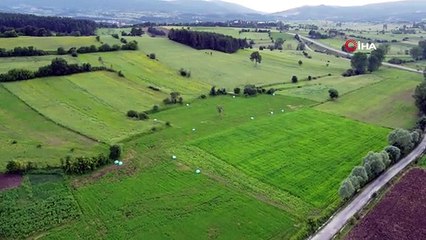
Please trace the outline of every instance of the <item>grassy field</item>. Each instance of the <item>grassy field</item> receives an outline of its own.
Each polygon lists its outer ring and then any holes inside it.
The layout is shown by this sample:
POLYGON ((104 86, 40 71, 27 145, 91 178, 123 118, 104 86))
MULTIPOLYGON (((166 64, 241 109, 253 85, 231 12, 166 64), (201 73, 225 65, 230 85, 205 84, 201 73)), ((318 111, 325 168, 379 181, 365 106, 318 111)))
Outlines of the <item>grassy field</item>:
POLYGON ((15 47, 24 47, 33 46, 38 49, 42 50, 46 50, 55 51, 60 47, 62 47, 67 50, 73 47, 87 46, 94 45, 101 45, 96 40, 94 36, 82 37, 70 37, 29 37, 7 38, 0 38, 0 48, 11 49, 15 47))
POLYGON ((16 189, 0 192, 0 238, 5 239, 22 239, 27 236, 35 233, 45 231, 55 226, 67 223, 78 218, 81 213, 77 202, 74 198, 69 188, 61 175, 36 175, 30 174, 25 176, 22 186, 16 189))
POLYGON ((213 55, 207 54, 202 50, 198 51, 163 38, 155 38, 143 37, 138 39, 141 50, 147 53, 156 53, 160 62, 176 70, 183 68, 191 70, 193 77, 211 85, 215 85, 221 87, 233 88, 237 86, 243 86, 247 84, 264 84, 288 81, 289 83, 292 76, 297 75, 301 78, 309 75, 316 76, 331 73, 336 75, 341 73, 349 67, 349 63, 338 59, 332 56, 310 53, 313 59, 308 59, 303 56, 301 52, 291 51, 275 52, 265 51, 262 52, 263 59, 261 64, 255 67, 253 63, 249 60, 250 50, 244 50, 234 54, 227 54, 214 51, 213 55), (300 59, 304 62, 302 67, 297 64, 300 59), (326 68, 327 61, 330 61, 330 68, 326 68), (185 56, 185 61, 182 61, 182 56, 185 56))
POLYGON ((396 70, 381 70, 375 74, 383 79, 383 81, 348 94, 336 101, 330 102, 317 106, 316 109, 335 114, 342 115, 355 119, 383 126, 409 128, 413 127, 417 118, 417 111, 412 97, 415 88, 422 79, 422 75, 396 70))
POLYGON ((94 72, 96 73, 81 74, 63 77, 54 77, 28 81, 4 84, 5 87, 39 112, 56 122, 90 137, 109 143, 118 141, 131 135, 137 134, 151 129, 154 123, 152 120, 148 121, 136 121, 127 119, 126 114, 128 110, 132 110, 142 111, 150 108, 155 104, 161 102, 163 95, 157 92, 151 93, 146 89, 140 86, 123 78, 119 78, 115 73, 94 72))
POLYGON ((13 159, 35 162, 43 166, 44 164, 56 165, 60 164, 59 160, 67 155, 95 155, 104 151, 106 147, 102 146, 95 142, 86 138, 68 131, 47 120, 32 110, 17 98, 0 86, 0 122, 2 122, 0 129, 0 171, 4 170, 7 162, 13 159), (17 144, 12 144, 15 140, 17 144))
POLYGON ((371 75, 357 76, 351 78, 347 78, 340 76, 326 76, 316 80, 306 81, 302 81, 296 84, 287 84, 277 85, 271 86, 281 90, 276 93, 285 95, 305 98, 320 102, 324 101, 329 100, 329 95, 328 91, 332 88, 338 90, 339 94, 342 95, 355 91, 359 89, 379 82, 383 80, 383 78, 374 74, 369 74, 371 75))
MULTIPOLYGON (((0 73, 3 73, 15 68, 22 69, 26 69, 34 71, 43 66, 49 65, 54 58, 59 57, 57 56, 53 56, 49 55, 51 56, 28 57, 20 57, 4 58, 0 58, 0 73)), ((65 56, 61 56, 61 58, 65 59, 70 63, 77 63, 78 59, 70 56, 64 55, 65 56)))

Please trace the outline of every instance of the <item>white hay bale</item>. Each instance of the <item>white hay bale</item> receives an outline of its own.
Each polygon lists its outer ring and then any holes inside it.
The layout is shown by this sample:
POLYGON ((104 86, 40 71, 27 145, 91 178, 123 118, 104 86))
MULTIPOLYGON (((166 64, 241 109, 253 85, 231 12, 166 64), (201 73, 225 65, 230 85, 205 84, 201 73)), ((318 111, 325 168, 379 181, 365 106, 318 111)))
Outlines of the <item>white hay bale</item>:
POLYGON ((199 170, 198 168, 195 172, 196 174, 200 174, 201 172, 200 168, 199 170))
POLYGON ((178 159, 177 158, 177 156, 173 155, 172 158, 174 160, 178 159))

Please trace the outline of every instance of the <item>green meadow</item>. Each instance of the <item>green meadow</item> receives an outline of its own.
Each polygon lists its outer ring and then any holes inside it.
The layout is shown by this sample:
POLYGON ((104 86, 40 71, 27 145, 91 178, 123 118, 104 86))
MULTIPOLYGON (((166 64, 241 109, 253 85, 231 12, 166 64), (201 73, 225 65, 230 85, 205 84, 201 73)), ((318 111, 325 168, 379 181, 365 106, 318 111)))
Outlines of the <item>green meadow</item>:
MULTIPOLYGON (((387 134, 395 127, 414 127, 417 112, 411 95, 422 78, 420 74, 385 68, 371 74, 347 78, 340 75, 350 67, 350 62, 333 56, 307 51, 311 60, 295 49, 297 43, 290 34, 271 31, 272 38, 285 40, 283 51, 260 51, 263 61, 256 66, 248 58, 255 49, 241 50, 234 54, 205 50, 196 50, 160 37, 124 37, 139 42, 139 51, 81 54, 77 57, 63 56, 69 63, 84 63, 111 68, 117 72, 94 72, 0 84, 0 169, 4 169, 8 160, 15 159, 57 166, 64 156, 89 156, 107 152, 108 145, 119 144, 123 151, 123 167, 107 166, 91 174, 80 176, 55 177, 34 173, 25 176, 23 185, 16 189, 0 192, 0 217, 25 219, 25 226, 15 225, 23 231, 0 233, 0 238, 71 239, 289 239, 302 239, 308 232, 308 219, 328 219, 340 205, 338 190, 342 181, 369 151, 381 151, 386 145, 387 134), (211 87, 226 88, 228 92, 248 84, 278 89, 275 95, 262 94, 255 97, 235 96, 207 96, 211 87), (128 110, 145 111, 150 110, 157 104, 160 110, 151 114, 148 121, 131 120, 125 116, 128 110), (175 91, 182 94, 184 104, 164 105, 163 100, 175 91), (332 102, 327 94, 330 88, 338 89, 340 97, 332 102), (180 77, 181 67, 192 72, 190 78, 180 77), (299 83, 291 83, 292 76, 298 76, 299 83), (146 56, 156 53, 156 61, 146 56)), ((35 70, 58 56, 0 58, 0 73, 15 68, 35 70)), ((36 38, 33 45, 40 49, 53 50, 62 44, 73 45, 91 45, 94 37, 46 38, 36 38)), ((271 42, 267 33, 240 33, 238 28, 194 28, 198 31, 211 31, 254 40, 257 44, 271 42)), ((124 29, 98 29, 102 42, 120 43, 109 35, 124 29)), ((18 37, 18 45, 23 46, 25 38, 18 37)), ((0 44, 12 45, 0 38, 0 44)))
POLYGON ((11 49, 15 47, 25 47, 32 46, 40 50, 52 51, 56 51, 60 46, 67 50, 73 47, 87 46, 94 45, 99 45, 101 44, 95 40, 97 39, 93 36, 81 37, 66 36, 64 37, 29 37, 7 38, 0 38, 0 48, 11 49))

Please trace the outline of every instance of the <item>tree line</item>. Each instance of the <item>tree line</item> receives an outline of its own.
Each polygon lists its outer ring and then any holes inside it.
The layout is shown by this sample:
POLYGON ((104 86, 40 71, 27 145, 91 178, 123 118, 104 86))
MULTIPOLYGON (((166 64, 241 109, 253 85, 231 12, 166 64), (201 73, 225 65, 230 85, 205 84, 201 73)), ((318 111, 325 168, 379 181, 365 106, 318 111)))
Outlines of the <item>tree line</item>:
POLYGON ((165 32, 154 27, 151 26, 147 28, 148 33, 149 33, 154 36, 165 36, 166 34, 165 32))
POLYGON ((4 36, 14 37, 19 35, 32 36, 51 36, 55 34, 58 36, 69 35, 79 36, 81 35, 85 36, 94 35, 97 28, 97 24, 94 21, 68 18, 63 17, 39 16, 26 14, 4 13, 0 13, 0 33, 4 36))
POLYGON ((17 81, 28 80, 41 77, 58 76, 68 75, 86 72, 99 71, 105 70, 108 71, 114 71, 105 67, 92 67, 89 63, 85 63, 81 65, 75 64, 68 64, 67 61, 61 58, 56 58, 52 60, 51 64, 46 66, 40 67, 37 71, 33 71, 22 69, 14 69, 10 70, 6 73, 0 75, 0 82, 12 82, 17 81))
POLYGON ((49 53, 45 51, 36 49, 32 46, 28 46, 30 47, 16 47, 13 49, 9 50, 3 49, 5 48, 0 48, 0 57, 12 57, 31 56, 39 56, 48 55, 49 53))
POLYGON ((413 150, 415 146, 419 144, 422 138, 423 131, 419 129, 410 132, 404 129, 396 129, 389 134, 388 141, 390 145, 380 152, 370 152, 363 160, 361 166, 355 166, 347 179, 342 182, 339 192, 340 197, 344 200, 348 200, 367 184, 375 179, 383 173, 387 169, 401 160, 401 157, 407 155, 413 150))
POLYGON ((222 34, 207 32, 192 31, 184 29, 171 29, 168 36, 170 40, 178 42, 189 46, 196 49, 209 49, 223 52, 228 53, 234 53, 241 49, 249 47, 246 39, 237 39, 230 36, 226 36, 222 34))
POLYGON ((127 42, 121 46, 116 44, 112 45, 112 46, 106 43, 101 45, 102 46, 97 47, 94 45, 88 46, 84 46, 77 48, 73 47, 68 50, 66 50, 62 47, 57 48, 57 54, 59 55, 63 55, 70 54, 74 56, 78 54, 92 53, 99 52, 107 52, 123 50, 129 50, 133 51, 138 49, 138 42, 136 41, 129 41, 131 42, 127 42))

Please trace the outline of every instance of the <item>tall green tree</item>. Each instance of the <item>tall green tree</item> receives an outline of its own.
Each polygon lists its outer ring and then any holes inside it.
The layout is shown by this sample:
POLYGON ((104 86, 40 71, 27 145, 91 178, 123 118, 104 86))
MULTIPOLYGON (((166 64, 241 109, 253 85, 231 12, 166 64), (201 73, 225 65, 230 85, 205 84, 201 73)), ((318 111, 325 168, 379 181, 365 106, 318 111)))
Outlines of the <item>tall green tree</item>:
POLYGON ((357 74, 364 74, 366 71, 368 60, 367 54, 360 52, 358 52, 354 54, 351 60, 351 65, 354 70, 357 74))
POLYGON ((255 63, 255 65, 256 67, 258 63, 259 65, 262 61, 262 57, 259 52, 260 51, 257 51, 253 52, 250 56, 250 60, 255 63))

